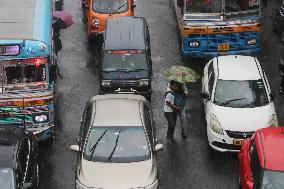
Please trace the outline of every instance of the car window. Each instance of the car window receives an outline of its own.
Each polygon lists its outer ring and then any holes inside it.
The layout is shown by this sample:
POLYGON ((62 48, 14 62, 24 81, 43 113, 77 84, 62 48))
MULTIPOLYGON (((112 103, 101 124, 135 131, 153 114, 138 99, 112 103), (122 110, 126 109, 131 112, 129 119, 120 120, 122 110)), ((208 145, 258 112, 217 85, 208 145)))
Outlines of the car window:
MULTIPOLYGON (((92 110, 92 106, 91 104, 87 104, 84 111, 82 118, 81 129, 80 134, 81 140, 84 141, 85 141, 85 139, 88 133, 89 127, 91 123, 92 110)), ((85 145, 84 144, 83 142, 82 143, 81 145, 85 145)))
POLYGON ((116 162, 121 163, 142 161, 146 160, 150 158, 150 151, 145 132, 144 127, 140 126, 132 127, 116 127, 111 126, 107 127, 93 127, 90 131, 88 138, 87 144, 84 150, 84 159, 91 161, 100 162, 116 162))
POLYGON ((150 110, 147 106, 148 105, 144 105, 144 118, 146 130, 148 135, 149 141, 152 147, 153 147, 153 136, 152 123, 151 119, 150 110))
POLYGON ((253 182, 256 188, 259 188, 261 176, 261 167, 258 156, 256 146, 254 141, 252 141, 250 148, 250 153, 249 151, 250 159, 250 167, 253 180, 253 182))
POLYGON ((93 0, 93 4, 92 6, 93 10, 99 13, 117 13, 126 12, 128 9, 128 0, 93 0))
POLYGON ((14 177, 15 178, 13 170, 10 168, 1 168, 0 171, 0 185, 2 189, 15 189, 15 181, 14 177))
POLYGON ((208 87, 208 91, 211 95, 212 93, 212 92, 214 84, 215 79, 215 75, 212 69, 212 72, 211 72, 209 76, 208 74, 209 78, 208 87))

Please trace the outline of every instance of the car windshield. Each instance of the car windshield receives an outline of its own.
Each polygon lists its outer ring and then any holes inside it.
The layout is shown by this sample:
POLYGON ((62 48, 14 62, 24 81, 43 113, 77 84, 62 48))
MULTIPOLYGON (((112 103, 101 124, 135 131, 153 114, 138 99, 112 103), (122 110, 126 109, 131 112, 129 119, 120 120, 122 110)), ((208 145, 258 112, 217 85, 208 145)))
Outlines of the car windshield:
POLYGON ((128 9, 128 0, 93 0, 93 9, 95 12, 102 13, 117 13, 126 12, 128 9))
POLYGON ((91 161, 100 162, 123 162, 121 163, 129 162, 133 162, 142 161, 146 160, 150 158, 150 152, 144 129, 143 127, 96 127, 91 129, 86 147, 84 151, 84 158, 91 161))
POLYGON ((268 170, 264 170, 262 176, 263 174, 262 183, 261 181, 259 189, 283 189, 284 187, 284 172, 268 170))
POLYGON ((247 11, 254 10, 258 10, 260 5, 260 0, 225 0, 225 12, 227 13, 234 12, 247 11))
POLYGON ((105 53, 103 60, 102 67, 102 71, 107 72, 123 71, 128 72, 139 71, 144 70, 148 70, 147 64, 146 57, 144 53, 128 53, 124 54, 118 53, 105 53))
POLYGON ((268 104, 269 103, 267 95, 266 90, 262 81, 262 80, 237 81, 227 80, 221 80, 219 79, 216 84, 216 87, 214 97, 214 102, 216 105, 237 108, 250 108, 263 106, 268 104))
POLYGON ((15 183, 13 170, 9 168, 0 168, 0 183, 1 189, 15 189, 15 183))
POLYGON ((186 12, 191 13, 222 13, 222 0, 188 0, 190 1, 186 1, 186 12))
POLYGON ((41 82, 46 81, 46 68, 45 64, 36 65, 34 64, 22 64, 16 65, 13 64, 9 65, 4 65, 3 70, 4 74, 3 83, 8 84, 26 83, 37 82, 41 82))

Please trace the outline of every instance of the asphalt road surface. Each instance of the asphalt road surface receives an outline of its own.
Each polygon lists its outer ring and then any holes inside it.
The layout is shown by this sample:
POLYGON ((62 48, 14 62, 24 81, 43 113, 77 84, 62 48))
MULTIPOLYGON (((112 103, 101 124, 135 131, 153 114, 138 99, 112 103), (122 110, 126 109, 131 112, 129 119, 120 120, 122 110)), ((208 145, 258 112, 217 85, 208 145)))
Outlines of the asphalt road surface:
MULTIPOLYGON (((236 189, 238 181, 238 162, 236 153, 214 153, 208 149, 205 123, 203 117, 203 112, 199 95, 201 88, 201 81, 189 85, 190 96, 187 110, 189 121, 189 138, 185 141, 181 141, 179 123, 176 132, 176 137, 179 142, 174 145, 166 145, 165 136, 167 128, 163 113, 163 99, 166 82, 161 73, 170 66, 182 64, 177 34, 177 26, 170 0, 137 0, 136 15, 146 17, 150 30, 153 65, 153 81, 152 85, 154 92, 152 96, 152 107, 155 114, 157 125, 157 137, 164 145, 164 150, 158 153, 158 158, 160 177, 160 189, 167 189, 236 189)), ((86 34, 86 29, 82 19, 81 0, 65 0, 63 9, 73 15, 74 23, 72 27, 61 32, 63 48, 59 54, 63 79, 59 79, 57 83, 57 116, 56 133, 53 147, 41 146, 41 189, 73 189, 75 182, 75 174, 76 153, 68 150, 68 146, 75 143, 78 135, 81 115, 86 101, 91 97, 98 94, 98 48, 96 44, 89 45, 86 34)), ((270 16, 278 5, 277 0, 269 0, 267 8, 263 8, 263 50, 260 56, 261 63, 268 76, 273 90, 277 93, 280 81, 278 69, 278 63, 283 54, 284 48, 279 39, 271 30, 271 23, 270 16)), ((284 123, 283 117, 283 96, 277 95, 275 102, 280 125, 284 123)), ((201 74, 206 60, 197 60, 185 63, 201 74)))

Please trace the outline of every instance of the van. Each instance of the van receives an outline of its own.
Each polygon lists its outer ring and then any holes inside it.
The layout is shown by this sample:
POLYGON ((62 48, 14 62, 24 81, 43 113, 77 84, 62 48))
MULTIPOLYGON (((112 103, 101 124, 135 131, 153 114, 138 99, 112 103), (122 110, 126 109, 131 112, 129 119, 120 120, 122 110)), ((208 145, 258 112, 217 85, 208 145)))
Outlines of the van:
POLYGON ((146 19, 141 17, 113 17, 108 19, 104 36, 104 42, 102 46, 102 57, 100 67, 100 93, 110 93, 118 89, 132 89, 138 91, 139 94, 145 96, 149 101, 151 98, 151 84, 152 66, 150 42, 150 37, 146 19))
POLYGON ((91 39, 96 36, 101 36, 103 33, 105 29, 106 22, 109 17, 126 16, 133 16, 134 14, 134 9, 136 5, 134 5, 134 0, 84 0, 83 2, 82 0, 83 7, 87 22, 87 31, 89 39, 91 39))

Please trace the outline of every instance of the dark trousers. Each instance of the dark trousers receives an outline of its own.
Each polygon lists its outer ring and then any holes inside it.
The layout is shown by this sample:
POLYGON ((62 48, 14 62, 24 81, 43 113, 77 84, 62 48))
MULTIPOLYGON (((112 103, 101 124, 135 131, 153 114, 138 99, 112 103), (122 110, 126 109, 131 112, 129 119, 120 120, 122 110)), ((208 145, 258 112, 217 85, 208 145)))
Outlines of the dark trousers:
POLYGON ((167 118, 168 126, 167 135, 167 139, 173 139, 174 137, 175 125, 176 127, 177 114, 173 112, 164 112, 165 116, 166 120, 167 118))

